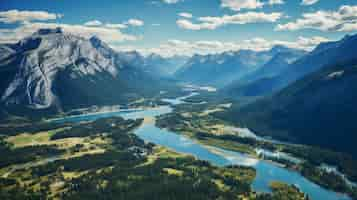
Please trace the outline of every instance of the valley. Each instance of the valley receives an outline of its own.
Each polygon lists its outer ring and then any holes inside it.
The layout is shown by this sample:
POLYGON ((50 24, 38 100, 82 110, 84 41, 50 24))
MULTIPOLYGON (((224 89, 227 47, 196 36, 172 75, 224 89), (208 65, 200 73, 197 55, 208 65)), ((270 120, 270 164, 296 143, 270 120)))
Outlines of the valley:
POLYGON ((278 43, 259 50, 244 49, 204 54, 164 56, 156 53, 144 54, 138 51, 121 51, 114 48, 95 35, 86 36, 75 34, 59 27, 39 29, 14 43, 0 44, 0 199, 72 199, 197 200, 352 200, 357 199, 357 170, 355 123, 356 105, 357 56, 352 52, 357 42, 357 35, 349 35, 338 41, 321 43, 309 51, 278 43))
MULTIPOLYGON (((1 169, 6 173, 1 176, 5 179, 11 178, 15 175, 21 177, 18 181, 30 178, 20 174, 32 170, 44 170, 50 166, 55 170, 57 175, 50 176, 61 182, 52 187, 65 189, 68 180, 80 180, 81 176, 93 172, 92 167, 88 167, 83 171, 72 170, 59 173, 55 169, 63 165, 65 166, 79 162, 84 162, 83 159, 104 159, 107 152, 117 145, 128 145, 123 138, 115 140, 112 131, 132 132, 150 145, 156 144, 162 147, 153 147, 149 152, 140 146, 128 147, 133 150, 134 155, 141 155, 148 160, 138 166, 147 166, 154 165, 158 159, 186 158, 189 154, 198 159, 208 161, 222 170, 227 166, 235 165, 248 167, 239 168, 233 173, 238 173, 241 181, 246 181, 247 187, 242 194, 239 193, 240 198, 247 197, 251 199, 268 198, 263 196, 278 191, 292 195, 292 199, 304 199, 297 191, 307 192, 310 198, 339 199, 349 199, 340 194, 330 192, 313 184, 294 172, 299 167, 287 160, 268 157, 262 157, 257 153, 257 148, 282 151, 291 149, 289 145, 276 144, 265 140, 252 140, 251 136, 239 137, 240 129, 235 128, 230 124, 216 118, 211 115, 229 108, 228 104, 202 104, 190 103, 190 98, 194 99, 199 92, 174 99, 163 99, 164 102, 171 102, 171 106, 165 105, 157 107, 107 112, 91 113, 54 119, 48 122, 66 125, 66 127, 52 131, 29 134, 19 134, 6 138, 5 142, 14 145, 15 149, 30 146, 44 146, 53 145, 70 153, 47 159, 40 159, 29 164, 20 164, 1 169), (298 190, 285 185, 281 185, 280 182, 298 186, 298 190), (261 194, 247 193, 252 186, 252 191, 257 191, 261 194), (173 131, 172 132, 157 128, 156 125, 173 131), (265 174, 270 171, 274 171, 273 175, 265 174), (146 118, 141 126, 141 118, 146 118), (294 171, 283 169, 288 167, 294 171), (120 116, 125 119, 115 119, 120 116), (173 150, 168 151, 165 147, 173 150), (295 192, 297 196, 293 197, 295 192)), ((168 167, 163 167, 162 171, 171 176, 181 177, 186 173, 186 169, 182 169, 177 163, 168 167)), ((225 180, 213 178, 213 183, 228 196, 228 191, 238 194, 225 180)), ((59 197, 62 193, 52 189, 53 193, 41 195, 51 195, 59 197)), ((33 181, 41 183, 42 179, 49 181, 46 174, 43 178, 40 173, 40 179, 33 181)), ((110 161, 97 161, 107 166, 106 162, 112 163, 116 160, 110 157, 110 161)), ((213 186, 207 186, 211 191, 213 186)), ((93 166, 98 171, 98 166, 93 166)), ((133 176, 137 176, 136 171, 133 176)))
MULTIPOLYGON (((255 171, 252 167, 234 166, 219 167, 204 161, 200 161, 188 154, 176 153, 162 146, 157 146, 139 139, 146 136, 141 136, 140 129, 154 122, 145 122, 144 126, 141 119, 124 119, 120 117, 104 118, 98 117, 97 121, 67 124, 65 128, 30 134, 16 134, 1 140, 2 154, 9 158, 15 158, 15 160, 1 161, 5 165, 1 167, 1 188, 0 196, 4 199, 34 199, 40 198, 63 199, 74 199, 79 198, 95 199, 99 196, 108 198, 131 199, 150 199, 154 198, 165 199, 174 195, 175 199, 192 198, 192 195, 200 199, 208 198, 233 199, 268 199, 272 198, 277 199, 279 194, 291 195, 291 199, 305 199, 304 195, 295 187, 280 183, 271 183, 272 194, 257 194, 249 188, 255 176, 255 171), (27 147, 42 149, 50 147, 61 151, 56 158, 38 154, 34 157, 29 157, 25 154, 18 154, 17 151, 30 153, 34 151, 23 150, 27 147), (26 160, 21 160, 22 156, 26 157, 26 160), (189 198, 184 194, 190 194, 189 198)), ((145 141, 151 141, 147 137, 145 141)), ((144 130, 145 135, 148 130, 144 130)))
POLYGON ((250 155, 254 158, 266 160, 275 163, 279 163, 278 166, 297 171, 310 180, 322 186, 337 192, 347 193, 354 196, 357 188, 349 183, 350 181, 340 174, 329 171, 325 171, 320 167, 326 164, 337 165, 339 169, 343 169, 351 181, 354 180, 354 171, 356 164, 353 158, 343 154, 315 147, 289 143, 268 139, 257 136, 248 129, 237 128, 231 123, 223 120, 215 116, 214 113, 230 109, 218 104, 211 104, 207 103, 198 105, 192 104, 184 104, 176 105, 173 112, 159 117, 156 123, 159 127, 168 129, 186 136, 204 145, 213 146, 227 150, 250 155), (209 114, 206 111, 216 111, 209 114))

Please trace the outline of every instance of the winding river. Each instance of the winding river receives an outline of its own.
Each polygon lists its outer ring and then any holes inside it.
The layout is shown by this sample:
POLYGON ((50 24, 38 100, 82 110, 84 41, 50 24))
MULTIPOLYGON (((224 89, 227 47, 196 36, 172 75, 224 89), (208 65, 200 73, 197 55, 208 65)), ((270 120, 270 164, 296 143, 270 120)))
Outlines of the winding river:
MULTIPOLYGON (((182 135, 163 129, 156 127, 152 119, 150 123, 145 123, 135 131, 135 134, 144 140, 150 142, 167 147, 176 151, 192 155, 199 159, 208 161, 215 165, 222 166, 234 164, 254 167, 257 171, 257 175, 253 183, 253 189, 258 192, 270 192, 269 183, 272 181, 279 181, 295 185, 308 195, 314 200, 351 200, 348 196, 327 190, 313 183, 294 171, 283 168, 273 163, 257 159, 241 153, 229 151, 214 147, 208 147, 200 144, 182 135)), ((148 109, 135 109, 122 111, 103 113, 97 113, 85 115, 73 116, 65 118, 53 120, 51 120, 58 123, 69 122, 92 121, 101 118, 120 116, 126 119, 151 118, 154 118, 160 115, 172 112, 171 106, 160 106, 160 107, 148 109)), ((190 95, 174 99, 164 99, 162 100, 173 105, 177 105, 183 103, 186 98, 195 95, 195 93, 190 94, 190 95)))

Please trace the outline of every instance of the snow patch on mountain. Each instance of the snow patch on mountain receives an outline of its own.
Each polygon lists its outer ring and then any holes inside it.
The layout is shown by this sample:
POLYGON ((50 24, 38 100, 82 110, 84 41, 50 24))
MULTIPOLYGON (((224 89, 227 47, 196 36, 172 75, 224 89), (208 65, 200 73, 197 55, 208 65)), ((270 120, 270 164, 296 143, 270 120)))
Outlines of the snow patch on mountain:
POLYGON ((344 71, 335 71, 337 72, 330 73, 327 78, 329 79, 333 79, 341 77, 344 73, 344 71))

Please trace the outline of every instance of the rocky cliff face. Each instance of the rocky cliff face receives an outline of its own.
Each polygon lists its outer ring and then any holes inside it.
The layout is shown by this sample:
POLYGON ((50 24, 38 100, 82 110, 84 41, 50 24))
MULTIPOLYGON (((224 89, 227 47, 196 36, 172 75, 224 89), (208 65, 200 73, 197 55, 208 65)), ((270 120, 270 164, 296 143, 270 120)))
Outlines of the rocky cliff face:
MULTIPOLYGON (((106 99, 110 93, 118 93, 125 92, 130 84, 126 80, 126 76, 137 76, 139 72, 120 59, 120 55, 114 51, 98 38, 94 37, 88 39, 78 36, 62 32, 62 29, 42 29, 13 45, 0 45, 0 75, 2 79, 0 90, 2 104, 7 106, 18 105, 29 107, 33 109, 41 109, 56 106, 60 106, 64 101, 70 104, 71 102, 76 103, 82 98, 88 98, 92 96, 99 100, 104 95, 106 99), (107 91, 108 94, 103 93, 108 87, 113 89, 117 88, 120 91, 107 91), (94 84, 97 88, 87 88, 94 84), (77 96, 76 99, 70 99, 77 96)), ((120 95, 114 94, 110 97, 116 98, 120 95)), ((83 99, 83 101, 89 102, 92 100, 83 99)))

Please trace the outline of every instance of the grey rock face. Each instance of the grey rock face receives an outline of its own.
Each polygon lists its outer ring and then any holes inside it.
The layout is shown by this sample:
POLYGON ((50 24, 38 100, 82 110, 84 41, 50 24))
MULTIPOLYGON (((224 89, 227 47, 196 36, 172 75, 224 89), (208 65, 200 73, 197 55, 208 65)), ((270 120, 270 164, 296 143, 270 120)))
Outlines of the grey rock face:
POLYGON ((60 29, 43 29, 20 41, 11 47, 4 45, 0 47, 1 54, 0 61, 0 66, 14 65, 16 59, 19 63, 12 67, 16 67, 16 73, 13 79, 8 85, 1 97, 1 101, 7 104, 24 104, 34 108, 46 108, 55 104, 57 98, 53 90, 53 84, 56 77, 59 72, 70 69, 71 73, 70 75, 74 77, 79 77, 91 75, 93 76, 99 73, 106 73, 113 77, 118 76, 118 67, 120 63, 116 58, 115 52, 105 45, 98 39, 94 38, 89 40, 81 37, 65 33, 60 29))

